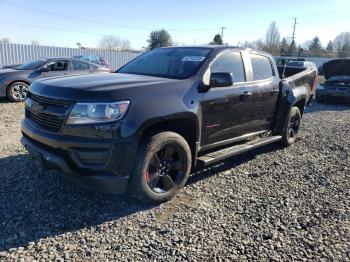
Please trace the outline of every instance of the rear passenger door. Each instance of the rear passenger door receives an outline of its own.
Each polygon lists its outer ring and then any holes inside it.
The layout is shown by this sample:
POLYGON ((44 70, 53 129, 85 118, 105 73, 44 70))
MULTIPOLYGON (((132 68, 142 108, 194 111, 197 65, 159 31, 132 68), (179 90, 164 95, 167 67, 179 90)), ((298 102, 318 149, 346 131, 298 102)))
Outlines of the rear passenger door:
POLYGON ((276 111, 278 99, 279 91, 279 86, 280 80, 277 72, 276 72, 270 57, 259 53, 250 52, 250 56, 251 68, 250 81, 250 85, 255 88, 255 92, 252 97, 254 110, 254 120, 252 123, 252 128, 257 131, 264 130, 269 130, 272 126, 274 122, 274 118, 276 111))
POLYGON ((72 74, 79 75, 88 74, 92 73, 92 71, 90 67, 90 64, 86 63, 82 61, 72 60, 72 74))
POLYGON ((239 51, 229 50, 221 53, 217 56, 210 66, 210 73, 216 73, 221 72, 233 74, 234 82, 232 86, 210 88, 207 92, 203 94, 202 109, 202 129, 201 146, 208 146, 220 142, 241 136, 252 131, 251 123, 254 119, 252 112, 254 105, 252 98, 255 91, 254 85, 249 85, 246 80, 246 73, 245 69, 246 63, 243 63, 242 53, 239 51))

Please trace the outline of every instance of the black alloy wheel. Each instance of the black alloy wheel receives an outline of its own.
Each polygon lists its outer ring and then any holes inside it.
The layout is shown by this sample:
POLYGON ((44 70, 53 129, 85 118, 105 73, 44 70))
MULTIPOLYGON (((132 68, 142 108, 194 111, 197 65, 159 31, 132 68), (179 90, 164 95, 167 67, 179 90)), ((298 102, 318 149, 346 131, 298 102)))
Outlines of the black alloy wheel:
POLYGON ((148 185, 151 190, 156 193, 165 193, 170 191, 176 186, 180 184, 185 175, 186 171, 186 167, 184 159, 181 159, 181 155, 173 145, 167 145, 159 151, 154 154, 151 159, 145 173, 145 177, 148 185))

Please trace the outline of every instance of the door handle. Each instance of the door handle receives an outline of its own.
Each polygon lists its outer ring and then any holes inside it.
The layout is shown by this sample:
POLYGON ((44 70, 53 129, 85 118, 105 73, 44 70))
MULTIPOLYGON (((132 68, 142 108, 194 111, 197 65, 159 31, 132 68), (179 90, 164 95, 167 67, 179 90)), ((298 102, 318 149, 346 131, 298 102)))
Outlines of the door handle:
POLYGON ((273 89, 270 91, 271 96, 272 95, 277 94, 279 91, 279 89, 277 88, 273 89))
POLYGON ((242 94, 241 95, 241 99, 245 99, 252 96, 252 93, 247 91, 242 94))

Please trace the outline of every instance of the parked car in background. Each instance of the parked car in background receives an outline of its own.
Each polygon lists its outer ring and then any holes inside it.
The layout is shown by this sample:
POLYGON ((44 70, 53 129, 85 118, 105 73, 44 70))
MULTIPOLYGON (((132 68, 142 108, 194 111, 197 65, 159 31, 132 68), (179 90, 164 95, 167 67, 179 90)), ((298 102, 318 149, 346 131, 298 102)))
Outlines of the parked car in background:
POLYGON ((11 64, 2 66, 1 70, 2 69, 14 68, 22 65, 24 63, 17 63, 15 64, 11 64))
POLYGON ((108 68, 95 64, 75 59, 60 57, 54 58, 43 58, 12 68, 0 70, 0 97, 7 97, 12 101, 18 102, 19 101, 24 101, 30 84, 34 81, 38 79, 57 76, 79 75, 97 73, 106 73, 111 71, 108 68))
POLYGON ((108 68, 112 69, 113 68, 109 65, 107 60, 100 56, 92 55, 76 55, 78 56, 73 56, 74 59, 78 59, 90 62, 96 64, 101 65, 108 68))
POLYGON ((290 61, 284 66, 289 67, 302 68, 306 69, 308 68, 318 70, 316 64, 312 62, 308 61, 290 61))
POLYGON ((350 59, 335 59, 327 62, 323 64, 322 68, 323 74, 326 80, 324 84, 318 86, 316 92, 316 99, 321 102, 332 101, 337 102, 341 102, 350 103, 350 59))
POLYGON ((180 47, 158 48, 139 56, 114 73, 39 80, 31 85, 25 104, 25 118, 22 122, 22 137, 21 141, 31 156, 41 168, 56 169, 63 171, 67 178, 83 186, 96 190, 123 194, 128 188, 133 195, 146 202, 161 202, 171 199, 186 184, 191 168, 209 165, 235 155, 278 141, 287 147, 296 140, 305 106, 310 96, 309 89, 316 81, 316 71, 309 69, 284 79, 280 78, 273 58, 265 52, 226 46, 197 46, 193 47, 180 47))
POLYGON ((277 67, 278 66, 285 65, 290 62, 295 61, 305 61, 305 58, 295 57, 285 57, 278 56, 274 57, 277 67))

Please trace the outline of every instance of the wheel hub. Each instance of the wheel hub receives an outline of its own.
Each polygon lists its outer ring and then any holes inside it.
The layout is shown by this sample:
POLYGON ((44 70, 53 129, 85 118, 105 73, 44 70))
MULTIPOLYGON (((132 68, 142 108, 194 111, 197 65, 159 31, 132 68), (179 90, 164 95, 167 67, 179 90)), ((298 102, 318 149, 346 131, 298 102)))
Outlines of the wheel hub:
POLYGON ((163 159, 160 163, 158 171, 161 176, 167 175, 169 173, 170 169, 170 161, 164 160, 163 159))

